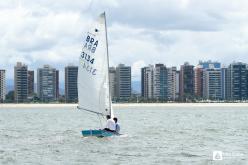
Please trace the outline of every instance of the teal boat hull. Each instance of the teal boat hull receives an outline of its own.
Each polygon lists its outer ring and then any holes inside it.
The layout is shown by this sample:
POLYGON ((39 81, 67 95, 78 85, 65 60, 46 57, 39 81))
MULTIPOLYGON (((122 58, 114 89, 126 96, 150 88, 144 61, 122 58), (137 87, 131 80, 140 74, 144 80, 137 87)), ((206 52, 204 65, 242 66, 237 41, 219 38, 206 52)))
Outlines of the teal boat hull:
POLYGON ((82 130, 82 135, 85 137, 95 136, 96 137, 107 137, 119 135, 118 133, 114 132, 112 132, 104 130, 82 130))

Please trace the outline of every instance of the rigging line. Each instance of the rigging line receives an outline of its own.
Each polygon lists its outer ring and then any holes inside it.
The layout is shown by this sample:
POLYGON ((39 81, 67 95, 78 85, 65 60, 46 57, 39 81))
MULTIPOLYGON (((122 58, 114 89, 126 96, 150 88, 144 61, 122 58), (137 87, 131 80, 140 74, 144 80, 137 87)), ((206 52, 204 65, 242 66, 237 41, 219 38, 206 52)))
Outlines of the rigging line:
POLYGON ((90 110, 83 108, 82 108, 78 106, 77 107, 78 110, 82 110, 86 111, 100 115, 105 116, 103 113, 101 113, 90 110))

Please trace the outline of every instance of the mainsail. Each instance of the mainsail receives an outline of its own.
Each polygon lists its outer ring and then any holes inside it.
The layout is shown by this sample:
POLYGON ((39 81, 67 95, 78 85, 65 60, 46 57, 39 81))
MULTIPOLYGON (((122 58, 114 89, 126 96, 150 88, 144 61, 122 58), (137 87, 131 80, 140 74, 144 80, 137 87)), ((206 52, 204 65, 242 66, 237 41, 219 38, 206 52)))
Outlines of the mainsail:
POLYGON ((113 117, 109 87, 109 72, 108 67, 109 69, 108 48, 107 37, 106 20, 105 13, 102 13, 92 27, 88 31, 84 39, 83 46, 79 59, 78 82, 78 94, 79 104, 78 108, 84 110, 98 114, 105 115, 110 115, 113 117))

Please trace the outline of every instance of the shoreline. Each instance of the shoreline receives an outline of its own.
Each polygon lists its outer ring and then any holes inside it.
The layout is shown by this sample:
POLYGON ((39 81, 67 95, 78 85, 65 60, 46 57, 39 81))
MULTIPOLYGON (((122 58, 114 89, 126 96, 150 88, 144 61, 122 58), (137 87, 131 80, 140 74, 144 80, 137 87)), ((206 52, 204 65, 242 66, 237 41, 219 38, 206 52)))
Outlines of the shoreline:
MULTIPOLYGON (((248 109, 248 103, 114 103, 112 104, 114 108, 118 108, 133 107, 133 108, 138 107, 186 107, 184 106, 191 107, 247 107, 248 109)), ((16 104, 12 103, 10 104, 0 104, 0 109, 5 108, 56 108, 65 107, 72 108, 76 108, 78 104, 36 104, 16 104)))

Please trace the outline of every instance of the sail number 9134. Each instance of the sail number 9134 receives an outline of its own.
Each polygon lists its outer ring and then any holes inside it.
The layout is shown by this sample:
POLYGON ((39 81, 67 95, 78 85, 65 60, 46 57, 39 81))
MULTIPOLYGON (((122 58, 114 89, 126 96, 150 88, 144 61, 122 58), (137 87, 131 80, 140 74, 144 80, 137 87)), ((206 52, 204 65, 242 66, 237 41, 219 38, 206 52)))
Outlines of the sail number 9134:
POLYGON ((92 57, 84 52, 81 52, 81 58, 84 59, 92 64, 94 63, 94 58, 90 58, 92 57))

